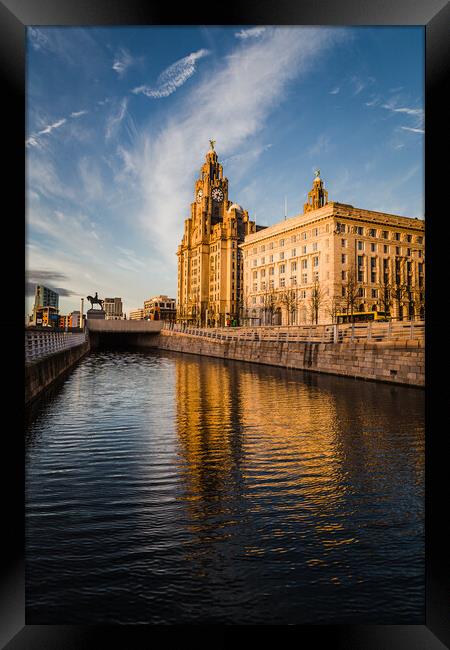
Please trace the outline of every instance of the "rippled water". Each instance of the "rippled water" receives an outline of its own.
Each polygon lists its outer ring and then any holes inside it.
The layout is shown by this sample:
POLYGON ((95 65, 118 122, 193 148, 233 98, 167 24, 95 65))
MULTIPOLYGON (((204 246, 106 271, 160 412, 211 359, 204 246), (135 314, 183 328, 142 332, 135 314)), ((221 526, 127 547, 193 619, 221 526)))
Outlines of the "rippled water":
POLYGON ((98 352, 85 358, 47 402, 27 431, 26 488, 26 623, 258 623, 424 623, 424 398, 422 390, 165 352, 98 352))

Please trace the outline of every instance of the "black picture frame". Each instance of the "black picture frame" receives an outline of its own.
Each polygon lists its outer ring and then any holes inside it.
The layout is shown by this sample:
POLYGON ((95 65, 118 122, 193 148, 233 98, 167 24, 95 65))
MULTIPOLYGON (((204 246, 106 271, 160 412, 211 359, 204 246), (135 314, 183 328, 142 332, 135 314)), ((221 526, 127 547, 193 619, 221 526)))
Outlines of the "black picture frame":
MULTIPOLYGON (((426 386, 426 616, 424 625, 292 626, 296 642, 350 649, 387 650, 404 648, 410 650, 431 650, 450 647, 447 550, 449 533, 445 509, 446 481, 444 425, 432 428, 432 416, 445 401, 445 383, 439 381, 435 373, 440 361, 436 356, 437 326, 434 308, 438 278, 437 261, 445 258, 443 238, 436 227, 446 187, 445 168, 435 164, 440 151, 445 151, 447 106, 444 100, 446 63, 449 59, 449 39, 450 9, 445 0, 400 0, 396 2, 365 0, 347 0, 336 3, 331 0, 281 1, 275 2, 239 2, 239 9, 225 2, 218 5, 215 16, 208 10, 207 24, 228 25, 284 24, 315 25, 421 25, 425 27, 426 49, 426 188, 425 213, 432 227, 427 229, 427 313, 426 351, 427 355, 426 386)), ((188 3, 176 9, 167 3, 145 5, 135 0, 124 2, 116 0, 79 1, 61 0, 3 0, 0 4, 0 61, 4 93, 3 107, 4 119, 3 158, 7 161, 5 186, 13 206, 4 217, 4 248, 12 249, 10 241, 18 242, 7 268, 7 276, 18 289, 11 292, 4 310, 3 327, 8 337, 4 374, 7 378, 23 352, 23 313, 22 290, 25 283, 25 261, 23 256, 25 202, 24 187, 25 152, 25 27, 35 25, 134 25, 205 24, 205 6, 199 3, 188 3)), ((5 404, 14 417, 4 431, 4 445, 8 443, 8 450, 3 454, 2 475, 4 504, 3 549, 0 595, 0 648, 11 650, 42 648, 46 650, 107 647, 119 645, 124 648, 147 647, 154 638, 154 631, 145 626, 56 626, 25 625, 24 515, 24 449, 23 432, 17 423, 22 401, 23 376, 19 367, 15 381, 7 380, 3 392, 5 404), (18 409, 11 407, 17 399, 18 409)), ((167 630, 165 640, 172 634, 167 630)))

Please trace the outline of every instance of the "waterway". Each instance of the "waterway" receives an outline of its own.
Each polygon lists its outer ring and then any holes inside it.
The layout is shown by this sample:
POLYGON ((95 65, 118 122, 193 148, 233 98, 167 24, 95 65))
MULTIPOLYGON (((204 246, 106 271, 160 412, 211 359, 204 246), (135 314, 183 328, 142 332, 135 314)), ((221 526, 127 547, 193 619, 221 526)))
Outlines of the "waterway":
POLYGON ((333 623, 424 624, 424 393, 418 389, 161 351, 98 351, 84 358, 42 407, 26 432, 26 619, 28 624, 201 623, 224 624, 272 624, 333 623))

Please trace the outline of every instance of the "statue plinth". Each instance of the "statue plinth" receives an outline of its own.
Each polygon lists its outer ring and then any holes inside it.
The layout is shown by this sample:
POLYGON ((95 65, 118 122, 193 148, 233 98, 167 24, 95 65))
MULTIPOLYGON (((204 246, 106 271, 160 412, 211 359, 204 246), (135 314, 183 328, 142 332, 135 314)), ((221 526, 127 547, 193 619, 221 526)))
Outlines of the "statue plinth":
POLYGON ((102 309, 96 309, 90 308, 92 309, 87 310, 87 320, 91 320, 98 319, 105 320, 106 312, 102 309))

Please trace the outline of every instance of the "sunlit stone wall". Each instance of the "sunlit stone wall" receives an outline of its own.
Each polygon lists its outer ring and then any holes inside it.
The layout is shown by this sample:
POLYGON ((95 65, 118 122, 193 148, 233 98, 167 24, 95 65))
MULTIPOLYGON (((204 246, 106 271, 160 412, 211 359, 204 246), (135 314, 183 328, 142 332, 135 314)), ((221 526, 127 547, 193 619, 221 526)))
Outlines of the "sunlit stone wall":
POLYGON ((313 371, 386 382, 416 386, 425 386, 425 366, 423 341, 410 340, 363 343, 322 343, 251 341, 228 341, 214 340, 172 331, 162 331, 159 336, 158 348, 196 354, 313 371))

